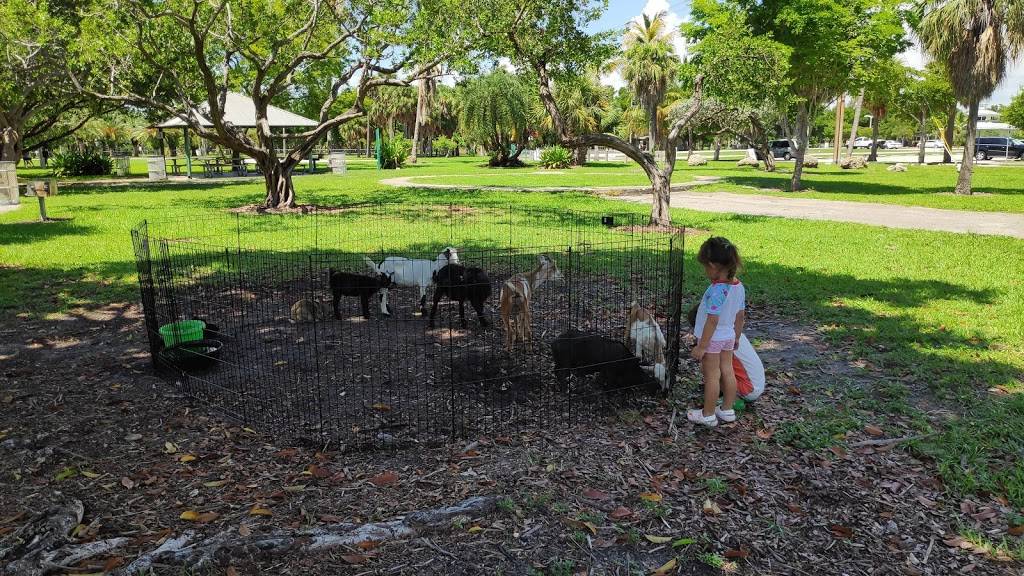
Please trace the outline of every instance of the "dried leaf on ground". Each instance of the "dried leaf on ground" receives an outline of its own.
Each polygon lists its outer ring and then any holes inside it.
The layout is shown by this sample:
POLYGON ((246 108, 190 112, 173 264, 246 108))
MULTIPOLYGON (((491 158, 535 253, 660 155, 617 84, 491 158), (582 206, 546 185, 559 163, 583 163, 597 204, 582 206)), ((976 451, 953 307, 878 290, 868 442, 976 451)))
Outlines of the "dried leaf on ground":
POLYGON ((628 508, 623 506, 619 506, 613 510, 609 515, 610 518, 618 520, 627 518, 633 515, 633 512, 628 508))
POLYGON ((721 508, 714 502, 707 497, 702 504, 702 508, 703 512, 707 515, 718 515, 722 513, 721 508))
POLYGON ((664 576, 669 574, 677 568, 678 563, 676 559, 673 558, 652 572, 652 576, 664 576))
POLYGON ((377 487, 381 487, 391 485, 397 483, 399 479, 398 474, 392 471, 385 471, 380 474, 368 480, 377 487))

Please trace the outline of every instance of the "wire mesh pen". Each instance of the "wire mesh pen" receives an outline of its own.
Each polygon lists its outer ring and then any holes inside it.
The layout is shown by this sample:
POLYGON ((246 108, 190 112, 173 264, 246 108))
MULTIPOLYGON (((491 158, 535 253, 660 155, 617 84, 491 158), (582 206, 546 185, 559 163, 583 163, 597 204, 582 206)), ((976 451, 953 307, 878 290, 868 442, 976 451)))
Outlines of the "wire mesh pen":
POLYGON ((482 206, 374 204, 296 214, 227 213, 213 217, 141 222, 132 231, 147 333, 154 365, 186 394, 243 423, 268 432, 320 440, 329 438, 353 447, 447 440, 454 436, 507 432, 523 425, 562 425, 601 407, 609 397, 637 392, 641 384, 610 392, 597 377, 573 378, 568 391, 556 384, 550 346, 556 337, 571 328, 621 342, 630 305, 635 301, 652 313, 667 336, 668 383, 674 382, 678 358, 682 292, 683 234, 650 231, 640 215, 482 206), (366 319, 359 298, 340 298, 338 319, 330 307, 329 270, 372 276, 367 259, 377 264, 390 256, 435 261, 445 248, 455 248, 461 266, 481 268, 492 286, 484 310, 486 328, 470 310, 462 328, 457 303, 441 300, 433 329, 421 314, 417 287, 392 287, 389 292, 387 317, 376 298, 366 319), (533 340, 507 347, 497 302, 505 280, 536 267, 541 254, 555 261, 562 278, 542 284, 529 299, 533 340), (188 349, 192 363, 171 352, 184 346, 161 337, 160 328, 187 320, 204 321, 203 345, 188 349), (312 304, 313 313, 294 319, 292 309, 301 299, 312 304))

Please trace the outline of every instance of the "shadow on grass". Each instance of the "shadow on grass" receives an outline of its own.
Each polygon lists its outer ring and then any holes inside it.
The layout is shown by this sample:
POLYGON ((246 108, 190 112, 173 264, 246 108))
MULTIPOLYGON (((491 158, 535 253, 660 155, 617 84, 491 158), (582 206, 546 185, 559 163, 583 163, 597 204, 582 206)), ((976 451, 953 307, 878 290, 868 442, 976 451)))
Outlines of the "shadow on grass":
POLYGON ((33 221, 6 223, 1 225, 3 232, 0 236, 0 246, 9 246, 17 244, 31 244, 39 241, 43 241, 58 237, 69 236, 85 236, 90 234, 95 230, 94 226, 83 225, 75 223, 72 219, 62 219, 47 222, 33 221))

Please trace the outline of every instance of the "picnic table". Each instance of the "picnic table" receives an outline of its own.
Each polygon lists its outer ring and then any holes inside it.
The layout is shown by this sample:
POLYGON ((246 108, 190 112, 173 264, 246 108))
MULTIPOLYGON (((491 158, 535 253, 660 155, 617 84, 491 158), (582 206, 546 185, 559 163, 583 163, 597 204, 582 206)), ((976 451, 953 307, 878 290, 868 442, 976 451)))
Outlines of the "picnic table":
MULTIPOLYGON (((228 173, 240 176, 247 176, 254 173, 258 174, 259 170, 254 159, 248 158, 211 157, 197 157, 192 159, 194 165, 199 165, 203 167, 203 177, 223 176, 228 173)), ((169 172, 174 175, 182 175, 186 171, 188 163, 185 157, 169 157, 166 159, 169 172)), ((316 172, 317 162, 320 158, 320 154, 311 154, 303 161, 306 165, 305 170, 308 174, 316 172)))

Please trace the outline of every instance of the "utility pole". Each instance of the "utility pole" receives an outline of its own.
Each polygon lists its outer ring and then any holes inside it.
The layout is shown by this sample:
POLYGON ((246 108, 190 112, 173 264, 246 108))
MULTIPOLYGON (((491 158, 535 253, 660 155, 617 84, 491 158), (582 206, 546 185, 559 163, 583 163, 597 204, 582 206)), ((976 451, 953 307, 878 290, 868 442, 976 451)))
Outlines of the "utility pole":
POLYGON ((835 165, 839 165, 844 129, 845 102, 846 96, 844 92, 837 101, 836 110, 836 121, 834 139, 833 161, 835 165))

